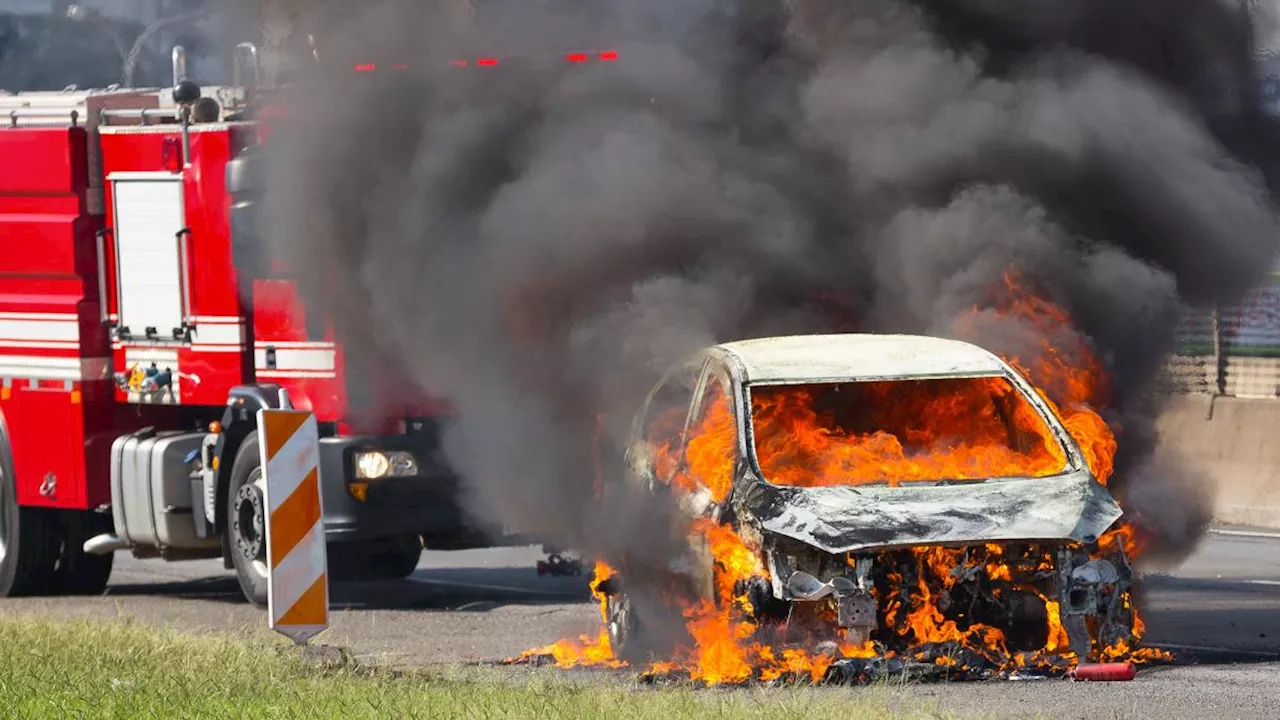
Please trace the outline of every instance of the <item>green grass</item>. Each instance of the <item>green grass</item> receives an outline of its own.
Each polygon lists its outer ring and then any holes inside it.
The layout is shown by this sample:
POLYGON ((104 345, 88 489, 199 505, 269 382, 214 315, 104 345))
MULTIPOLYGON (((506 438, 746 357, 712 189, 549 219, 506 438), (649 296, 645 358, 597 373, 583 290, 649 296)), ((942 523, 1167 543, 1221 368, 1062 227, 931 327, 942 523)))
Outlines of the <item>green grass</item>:
POLYGON ((936 718, 942 715, 888 687, 837 689, 782 687, 730 691, 647 687, 629 679, 570 676, 550 670, 462 668, 408 672, 343 663, 327 666, 307 661, 290 645, 228 636, 198 635, 118 621, 92 622, 0 617, 0 715, 6 718, 319 718, 585 718, 682 720, 686 718, 787 719, 883 717, 936 718))

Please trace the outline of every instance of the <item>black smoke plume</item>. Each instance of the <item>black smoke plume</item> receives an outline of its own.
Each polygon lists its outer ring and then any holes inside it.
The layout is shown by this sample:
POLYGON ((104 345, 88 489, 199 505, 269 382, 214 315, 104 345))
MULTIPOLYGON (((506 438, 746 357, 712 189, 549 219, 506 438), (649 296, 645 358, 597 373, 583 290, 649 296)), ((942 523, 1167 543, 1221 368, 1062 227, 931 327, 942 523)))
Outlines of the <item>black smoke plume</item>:
MULTIPOLYGON (((1098 409, 1118 433, 1120 452, 1113 488, 1124 499, 1127 478, 1143 478, 1129 509, 1171 544, 1192 543, 1208 517, 1202 493, 1153 492, 1153 384, 1171 347, 1180 305, 1234 300, 1260 279, 1274 261, 1280 223, 1267 186, 1275 179, 1270 123, 1259 111, 1247 24, 1233 8, 1212 0, 849 0, 475 3, 347 3, 345 15, 303 2, 298 8, 319 42, 322 65, 311 69, 296 115, 273 148, 267 236, 275 251, 310 280, 310 296, 338 316, 349 348, 361 350, 371 371, 399 372, 457 406, 445 449, 468 480, 469 506, 479 517, 537 530, 555 544, 608 553, 615 542, 661 550, 662 538, 679 536, 660 512, 631 505, 600 520, 587 511, 595 477, 591 438, 622 438, 643 395, 670 363, 711 342, 770 334, 857 330, 950 334, 973 307, 989 308, 1006 272, 1069 313, 1073 323, 1049 340, 1063 353, 1096 353, 1113 381, 1098 409), (617 63, 566 64, 557 52, 617 49, 617 63), (498 67, 451 67, 450 60, 503 57, 498 67), (353 64, 409 65, 398 72, 352 73, 353 64), (1171 531, 1162 532, 1161 510, 1182 498, 1171 531)), ((975 342, 1025 359, 1044 350, 1042 329, 984 311, 975 342)))

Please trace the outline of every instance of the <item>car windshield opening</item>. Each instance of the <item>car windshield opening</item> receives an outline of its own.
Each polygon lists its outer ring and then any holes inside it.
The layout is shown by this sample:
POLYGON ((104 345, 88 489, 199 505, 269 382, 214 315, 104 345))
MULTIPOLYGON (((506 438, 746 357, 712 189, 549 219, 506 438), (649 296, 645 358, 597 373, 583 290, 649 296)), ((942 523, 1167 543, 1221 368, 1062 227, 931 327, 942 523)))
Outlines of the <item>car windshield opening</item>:
POLYGON ((1003 376, 810 384, 757 386, 751 388, 754 453, 764 479, 774 484, 792 486, 829 486, 1020 477, 1047 477, 1066 470, 1066 450, 1036 408, 1003 376))

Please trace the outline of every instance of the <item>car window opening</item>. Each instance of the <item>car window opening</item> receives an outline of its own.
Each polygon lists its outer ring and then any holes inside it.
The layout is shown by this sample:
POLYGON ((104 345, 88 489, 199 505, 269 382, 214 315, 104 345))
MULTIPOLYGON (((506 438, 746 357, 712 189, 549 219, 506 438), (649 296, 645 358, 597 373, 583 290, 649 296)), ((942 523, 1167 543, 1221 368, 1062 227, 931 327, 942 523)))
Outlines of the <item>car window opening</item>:
POLYGON ((977 480, 1013 477, 1044 477, 1063 473, 1067 464, 1065 448, 1033 405, 1006 378, 997 376, 766 386, 751 388, 754 453, 764 479, 774 484, 803 487, 977 480))

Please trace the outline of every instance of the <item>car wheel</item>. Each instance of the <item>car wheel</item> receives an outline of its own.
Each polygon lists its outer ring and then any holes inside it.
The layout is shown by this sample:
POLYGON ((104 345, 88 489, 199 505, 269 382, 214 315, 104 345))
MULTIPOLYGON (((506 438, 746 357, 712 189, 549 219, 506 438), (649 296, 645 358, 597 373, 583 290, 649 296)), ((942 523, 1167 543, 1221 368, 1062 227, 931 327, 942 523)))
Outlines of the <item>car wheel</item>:
POLYGON ((266 505, 265 478, 260 460, 258 435, 255 430, 247 436, 236 453, 226 501, 227 514, 225 530, 233 564, 242 593, 251 604, 266 608, 268 600, 267 548, 265 511, 266 505))
POLYGON ((647 658, 648 653, 642 642, 643 628, 636 615, 632 600, 624 591, 607 597, 605 602, 606 626, 614 657, 632 665, 643 663, 647 658))
MULTIPOLYGON (((614 657, 634 667, 644 665, 656 654, 665 654, 664 649, 655 645, 655 635, 648 620, 654 618, 649 613, 653 607, 650 603, 656 599, 628 593, 620 576, 615 576, 598 585, 598 591, 605 596, 604 609, 606 630, 614 657)), ((657 634, 675 637, 674 633, 664 632, 672 629, 663 626, 664 631, 657 634)), ((671 616, 679 618, 678 613, 671 616)))

